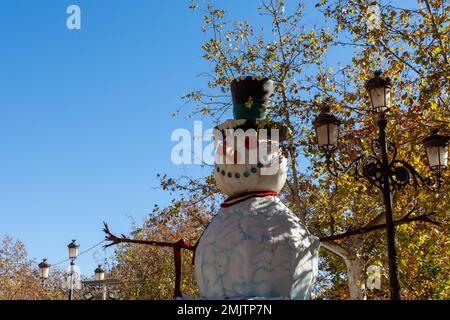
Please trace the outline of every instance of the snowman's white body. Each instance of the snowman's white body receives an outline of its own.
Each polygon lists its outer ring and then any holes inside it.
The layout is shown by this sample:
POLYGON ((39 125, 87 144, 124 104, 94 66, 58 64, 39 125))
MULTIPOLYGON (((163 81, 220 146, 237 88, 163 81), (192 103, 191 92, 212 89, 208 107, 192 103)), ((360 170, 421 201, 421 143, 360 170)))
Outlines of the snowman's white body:
POLYGON ((317 273, 319 242, 318 238, 310 234, 295 214, 281 202, 275 194, 280 192, 285 182, 287 173, 287 161, 280 153, 278 148, 267 158, 265 163, 258 166, 246 164, 229 164, 216 166, 215 176, 218 187, 228 195, 246 194, 240 198, 236 196, 222 207, 205 231, 197 247, 195 256, 196 274, 202 297, 209 299, 238 298, 273 298, 308 299, 317 273), (262 169, 275 159, 279 159, 275 174, 270 176, 260 174, 262 169), (249 196, 247 192, 256 192, 249 196), (227 173, 231 171, 231 178, 227 173), (273 193, 260 193, 269 191, 273 193))

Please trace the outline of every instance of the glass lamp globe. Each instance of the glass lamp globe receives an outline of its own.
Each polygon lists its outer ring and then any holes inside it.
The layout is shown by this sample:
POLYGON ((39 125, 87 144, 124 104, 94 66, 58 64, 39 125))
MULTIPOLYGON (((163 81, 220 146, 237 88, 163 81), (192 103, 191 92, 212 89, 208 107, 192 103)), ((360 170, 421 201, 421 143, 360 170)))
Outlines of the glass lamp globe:
POLYGON ((75 241, 77 240, 72 240, 72 242, 68 245, 69 253, 69 258, 72 259, 72 260, 77 258, 79 249, 79 244, 75 241))
POLYGON ((341 121, 330 112, 330 108, 327 104, 321 108, 321 112, 314 121, 313 125, 316 131, 317 138, 319 147, 322 151, 329 152, 333 150, 337 147, 338 143, 339 135, 339 128, 341 121))
POLYGON ((369 94, 372 109, 374 112, 383 113, 388 110, 391 106, 391 83, 389 78, 385 78, 381 77, 382 71, 376 71, 373 78, 366 82, 366 88, 369 94))
POLYGON ((102 267, 101 265, 97 265, 99 266, 95 269, 94 273, 95 271, 95 280, 98 281, 104 280, 105 276, 105 271, 102 267))
POLYGON ((41 279, 48 279, 49 275, 50 264, 47 261, 47 259, 43 259, 43 261, 42 262, 38 264, 40 276, 41 279))
POLYGON ((434 130, 430 136, 423 140, 423 145, 424 145, 428 160, 428 164, 431 170, 436 171, 440 171, 444 170, 448 168, 448 152, 450 137, 438 134, 438 130, 434 130))

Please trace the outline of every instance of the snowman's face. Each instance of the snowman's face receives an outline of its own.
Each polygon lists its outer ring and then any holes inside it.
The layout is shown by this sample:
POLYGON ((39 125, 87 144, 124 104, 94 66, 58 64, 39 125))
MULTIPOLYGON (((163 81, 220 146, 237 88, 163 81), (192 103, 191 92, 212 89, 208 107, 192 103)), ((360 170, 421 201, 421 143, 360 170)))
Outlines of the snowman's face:
POLYGON ((236 195, 252 191, 271 191, 279 193, 285 184, 287 176, 287 160, 282 154, 278 142, 265 139, 257 139, 256 135, 252 136, 229 136, 225 139, 216 141, 217 151, 215 161, 214 175, 217 185, 222 192, 229 196, 236 195))

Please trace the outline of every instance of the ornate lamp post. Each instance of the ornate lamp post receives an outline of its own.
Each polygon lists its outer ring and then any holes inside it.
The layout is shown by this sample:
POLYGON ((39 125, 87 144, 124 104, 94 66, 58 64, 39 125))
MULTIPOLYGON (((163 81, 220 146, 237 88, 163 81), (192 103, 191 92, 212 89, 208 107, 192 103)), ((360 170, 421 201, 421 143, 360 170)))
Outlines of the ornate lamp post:
POLYGON ((101 300, 116 300, 116 294, 115 290, 108 290, 109 286, 110 287, 116 286, 119 282, 117 279, 105 278, 106 273, 102 266, 98 264, 98 266, 94 271, 95 276, 95 280, 83 281, 84 286, 90 291, 84 295, 85 300, 90 300, 94 299, 99 296, 100 291, 101 293, 101 300))
POLYGON ((75 261, 78 255, 79 249, 79 245, 76 240, 72 240, 72 242, 68 245, 70 264, 70 269, 67 275, 67 285, 63 285, 54 283, 50 283, 47 281, 49 277, 49 272, 52 265, 47 262, 47 259, 43 259, 43 261, 38 264, 40 278, 44 289, 55 289, 57 288, 63 290, 68 289, 68 299, 73 301, 73 292, 76 280, 78 279, 79 275, 78 271, 75 268, 75 261))
POLYGON ((436 130, 427 138, 423 142, 427 154, 429 167, 435 174, 435 179, 423 178, 411 165, 404 161, 396 159, 397 153, 397 148, 394 143, 386 139, 386 129, 387 123, 386 114, 389 110, 391 103, 390 93, 391 85, 389 78, 382 78, 379 70, 365 85, 370 97, 372 111, 378 115, 377 123, 379 131, 378 138, 371 142, 372 155, 360 155, 346 165, 335 158, 335 151, 338 145, 339 130, 340 120, 330 113, 330 107, 325 105, 313 123, 317 136, 319 148, 326 154, 328 171, 336 177, 345 172, 357 179, 364 177, 373 185, 382 191, 386 216, 387 242, 389 266, 390 289, 391 299, 400 300, 401 298, 395 237, 395 228, 393 216, 393 191, 402 190, 406 185, 419 186, 425 186, 433 190, 436 185, 439 189, 443 183, 442 176, 442 171, 448 168, 448 149, 450 137, 439 135, 436 130))
POLYGON ((56 285, 54 281, 55 280, 51 281, 49 279, 49 274, 51 266, 47 261, 48 260, 44 258, 38 265, 40 278, 42 287, 45 290, 52 290, 60 287, 58 286, 60 285, 56 285))
POLYGON ((107 292, 107 287, 105 281, 104 282, 105 276, 105 271, 100 264, 94 271, 95 275, 95 280, 103 283, 102 288, 102 300, 106 300, 107 292))
POLYGON ((78 255, 79 247, 80 247, 76 240, 72 240, 72 242, 68 245, 69 255, 69 259, 71 260, 70 264, 69 283, 69 290, 68 299, 71 300, 73 299, 73 291, 74 283, 75 279, 74 278, 76 274, 75 269, 75 261, 78 255))

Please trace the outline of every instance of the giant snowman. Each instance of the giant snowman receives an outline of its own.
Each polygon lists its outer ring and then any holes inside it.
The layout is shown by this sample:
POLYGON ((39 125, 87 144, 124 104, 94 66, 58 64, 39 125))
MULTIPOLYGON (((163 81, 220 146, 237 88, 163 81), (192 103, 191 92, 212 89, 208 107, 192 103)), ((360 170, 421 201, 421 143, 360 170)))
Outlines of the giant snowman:
POLYGON ((310 233, 295 214, 281 202, 278 196, 286 182, 287 174, 287 160, 282 154, 279 144, 286 132, 280 129, 280 125, 267 120, 266 111, 270 105, 274 90, 272 80, 247 77, 234 80, 231 84, 234 119, 225 122, 216 128, 216 137, 217 149, 214 172, 217 185, 227 197, 218 213, 208 226, 199 242, 195 256, 196 274, 202 297, 208 299, 309 299, 317 271, 318 259, 319 239, 310 233))

